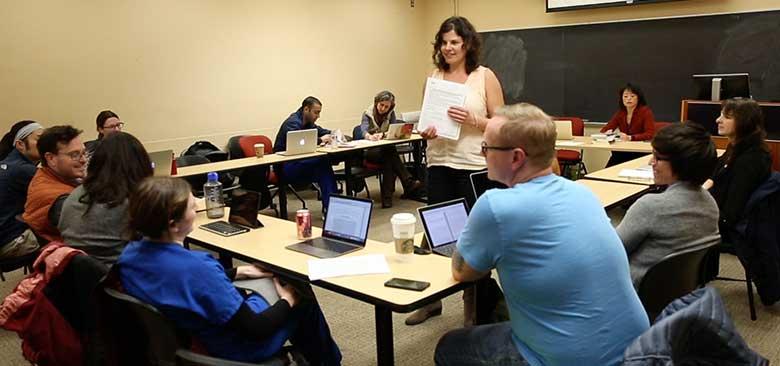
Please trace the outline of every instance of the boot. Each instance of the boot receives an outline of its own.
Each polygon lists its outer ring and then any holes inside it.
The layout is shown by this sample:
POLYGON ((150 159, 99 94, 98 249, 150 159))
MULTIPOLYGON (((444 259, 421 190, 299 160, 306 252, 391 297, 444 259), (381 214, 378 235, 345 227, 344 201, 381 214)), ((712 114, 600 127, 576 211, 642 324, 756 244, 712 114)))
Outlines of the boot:
POLYGON ((405 320, 405 325, 415 325, 420 324, 426 321, 429 317, 437 316, 442 314, 442 301, 437 301, 437 302, 427 305, 421 308, 416 311, 405 320))
POLYGON ((410 179, 408 183, 404 185, 404 194, 400 197, 406 199, 422 197, 424 195, 425 187, 424 183, 418 180, 410 179))

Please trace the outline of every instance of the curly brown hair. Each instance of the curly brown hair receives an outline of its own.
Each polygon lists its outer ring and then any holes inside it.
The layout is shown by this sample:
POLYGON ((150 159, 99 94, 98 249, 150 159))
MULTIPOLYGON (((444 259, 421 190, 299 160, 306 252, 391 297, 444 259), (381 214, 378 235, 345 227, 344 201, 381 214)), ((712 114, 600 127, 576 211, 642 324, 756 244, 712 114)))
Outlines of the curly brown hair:
POLYGON ((463 39, 466 50, 465 64, 466 72, 470 74, 472 71, 476 70, 479 65, 479 60, 482 42, 479 34, 471 23, 465 17, 454 16, 445 20, 441 25, 435 37, 435 41, 433 44, 433 53, 432 55, 433 61, 439 70, 445 71, 449 71, 449 66, 446 62, 440 50, 443 43, 443 35, 448 32, 453 31, 463 39))

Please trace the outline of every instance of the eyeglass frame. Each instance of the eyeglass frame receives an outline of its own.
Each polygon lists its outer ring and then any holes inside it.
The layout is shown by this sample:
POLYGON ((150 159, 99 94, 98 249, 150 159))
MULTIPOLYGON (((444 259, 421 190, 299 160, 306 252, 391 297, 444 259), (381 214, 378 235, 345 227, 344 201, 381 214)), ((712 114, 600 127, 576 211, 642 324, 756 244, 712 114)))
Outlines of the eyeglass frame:
POLYGON ((511 147, 491 146, 487 145, 487 141, 482 141, 481 146, 481 150, 480 150, 482 155, 485 156, 488 150, 509 151, 516 149, 518 147, 511 147))
POLYGON ((67 153, 63 152, 57 152, 56 156, 61 154, 66 156, 69 158, 73 161, 77 161, 81 159, 82 158, 87 159, 89 155, 88 151, 85 149, 78 151, 72 151, 67 153))
POLYGON ((112 129, 122 130, 125 124, 126 123, 121 121, 116 124, 112 126, 107 126, 105 125, 101 128, 104 129, 112 129))

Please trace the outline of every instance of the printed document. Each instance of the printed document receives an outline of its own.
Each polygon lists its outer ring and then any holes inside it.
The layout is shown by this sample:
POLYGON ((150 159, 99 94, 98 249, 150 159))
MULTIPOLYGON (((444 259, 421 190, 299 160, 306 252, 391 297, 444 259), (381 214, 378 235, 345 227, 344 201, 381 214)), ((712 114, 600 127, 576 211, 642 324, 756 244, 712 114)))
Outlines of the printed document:
POLYGON ((447 110, 452 106, 457 106, 461 107, 465 106, 466 97, 468 93, 468 88, 463 84, 428 77, 427 79, 422 109, 420 116, 420 120, 417 127, 418 131, 422 131, 431 126, 435 126, 438 136, 453 140, 458 140, 460 133, 461 125, 450 118, 447 114, 447 110))
POLYGON ((371 254, 373 255, 351 256, 338 258, 322 259, 312 259, 308 261, 308 267, 309 279, 313 281, 326 278, 355 275, 389 273, 390 271, 388 264, 384 255, 380 254, 371 254))

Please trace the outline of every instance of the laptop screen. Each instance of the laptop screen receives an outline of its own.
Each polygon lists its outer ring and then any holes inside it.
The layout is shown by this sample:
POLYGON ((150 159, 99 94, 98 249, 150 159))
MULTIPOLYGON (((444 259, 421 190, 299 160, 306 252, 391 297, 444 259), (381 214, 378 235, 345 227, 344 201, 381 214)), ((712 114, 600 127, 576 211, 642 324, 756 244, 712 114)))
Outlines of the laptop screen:
POLYGON ((335 195, 332 195, 329 202, 327 214, 323 230, 323 237, 339 239, 360 244, 364 244, 366 240, 371 212, 372 202, 368 200, 335 195))
POLYGON ((240 225, 252 228, 257 228, 262 226, 258 218, 258 210, 260 197, 259 192, 239 190, 233 191, 230 207, 229 222, 240 225))
POLYGON ((419 213, 423 225, 430 245, 434 248, 456 242, 465 226, 468 217, 468 213, 465 198, 455 200, 420 208, 419 213))
POLYGON ((470 177, 472 188, 473 193, 476 201, 485 191, 490 189, 499 188, 507 188, 505 184, 495 181, 488 179, 487 171, 480 171, 480 172, 471 173, 470 177))

